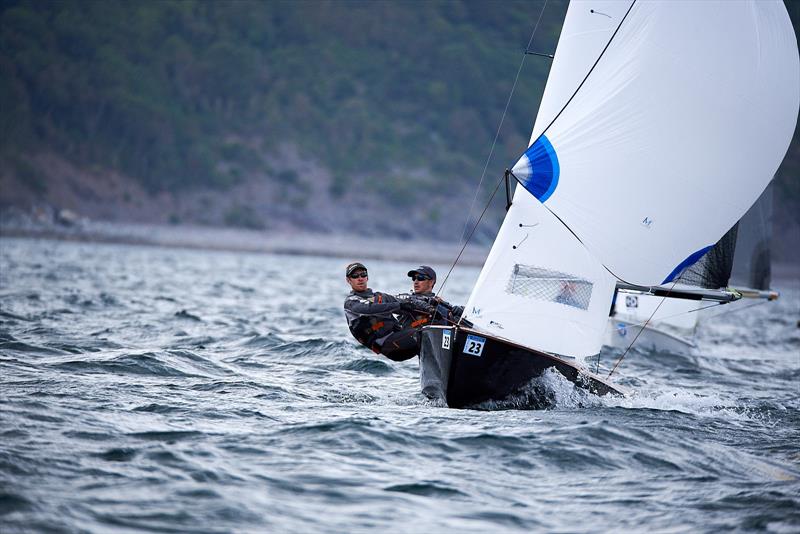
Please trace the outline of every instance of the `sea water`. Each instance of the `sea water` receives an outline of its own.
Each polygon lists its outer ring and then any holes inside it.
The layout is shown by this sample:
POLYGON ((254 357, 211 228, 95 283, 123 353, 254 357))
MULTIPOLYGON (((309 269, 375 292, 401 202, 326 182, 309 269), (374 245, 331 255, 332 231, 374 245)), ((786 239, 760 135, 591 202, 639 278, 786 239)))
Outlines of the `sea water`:
MULTIPOLYGON (((3 238, 0 242, 0 528, 1 532, 50 531, 332 532, 643 531, 800 531, 800 291, 796 281, 775 282, 782 295, 778 301, 741 310, 741 303, 703 311, 696 354, 643 353, 634 346, 612 378, 632 391, 628 398, 598 398, 578 390, 556 373, 548 373, 534 386, 549 389, 551 408, 533 411, 521 401, 483 405, 479 410, 452 410, 424 399, 419 390, 417 360, 397 364, 356 345, 346 327, 341 305, 347 292, 343 259, 250 254, 3 238)), ((372 288, 389 292, 408 291, 407 264, 367 260, 372 288)), ((458 267, 446 283, 445 299, 463 304, 479 271, 458 267)), ((599 367, 607 373, 620 353, 605 352, 599 367)), ((449 266, 436 265, 441 281, 449 266)))

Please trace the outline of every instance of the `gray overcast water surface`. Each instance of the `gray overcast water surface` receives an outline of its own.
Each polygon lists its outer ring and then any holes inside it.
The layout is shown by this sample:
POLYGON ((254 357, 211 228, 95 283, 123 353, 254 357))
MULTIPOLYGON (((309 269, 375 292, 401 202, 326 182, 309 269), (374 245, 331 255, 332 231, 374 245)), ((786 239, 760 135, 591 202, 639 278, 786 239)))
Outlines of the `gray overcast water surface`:
MULTIPOLYGON (((610 399, 587 396, 553 374, 540 380, 556 400, 549 410, 503 409, 451 410, 427 401, 419 392, 417 360, 396 364, 359 347, 346 329, 341 303, 347 291, 342 260, 5 238, 0 240, 0 523, 2 532, 49 531, 294 531, 486 532, 491 531, 800 531, 800 293, 797 280, 775 284, 784 293, 779 301, 734 312, 741 303, 706 311, 698 335, 699 355, 631 352, 620 367, 617 380, 635 392, 629 399, 610 399)), ((373 288, 393 292, 408 290, 407 263, 368 262, 373 288)), ((476 268, 457 269, 445 289, 445 299, 462 304, 477 276, 476 268)), ((608 368, 619 353, 604 353, 601 367, 608 368)), ((436 265, 442 279, 447 266, 436 265)))

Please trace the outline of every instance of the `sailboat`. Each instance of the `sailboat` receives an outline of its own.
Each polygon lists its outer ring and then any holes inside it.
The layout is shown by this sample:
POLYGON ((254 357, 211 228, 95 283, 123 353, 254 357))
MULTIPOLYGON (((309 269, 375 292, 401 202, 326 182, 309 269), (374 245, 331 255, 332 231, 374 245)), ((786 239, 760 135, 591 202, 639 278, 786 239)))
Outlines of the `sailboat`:
POLYGON ((569 5, 528 148, 508 173, 518 183, 505 218, 457 325, 423 329, 420 357, 421 385, 425 394, 444 397, 451 408, 504 398, 552 368, 577 385, 597 394, 624 394, 623 388, 590 371, 582 362, 599 353, 614 291, 619 283, 642 287, 670 287, 685 270, 705 254, 745 213, 765 188, 784 157, 794 130, 800 101, 800 61, 793 29, 782 1, 698 2, 590 0, 569 5))
MULTIPOLYGON (((771 274, 770 246, 771 238, 772 186, 770 185, 736 225, 702 258, 678 277, 677 290, 717 289, 731 288, 744 298, 771 301, 779 298, 779 293, 770 288, 771 274)), ((624 289, 615 295, 606 332, 605 346, 626 351, 634 343, 640 349, 658 352, 690 354, 696 349, 695 334, 712 305, 704 303, 702 295, 692 295, 690 299, 655 296, 641 291, 624 289)))

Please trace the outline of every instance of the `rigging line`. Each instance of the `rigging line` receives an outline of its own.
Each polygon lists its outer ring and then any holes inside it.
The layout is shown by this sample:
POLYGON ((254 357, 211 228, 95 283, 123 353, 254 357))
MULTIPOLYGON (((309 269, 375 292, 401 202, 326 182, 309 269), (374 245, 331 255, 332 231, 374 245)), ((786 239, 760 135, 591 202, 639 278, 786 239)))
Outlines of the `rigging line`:
MULTIPOLYGON (((660 318, 660 321, 688 314, 697 312, 711 308, 720 306, 727 303, 720 302, 716 302, 706 306, 700 308, 683 312, 660 318)), ((596 369, 595 373, 598 374, 599 372, 600 358, 600 353, 598 353, 596 363, 596 369)), ((640 323, 628 325, 630 326, 637 327, 641 326, 643 328, 647 325, 647 321, 644 323, 640 323)), ((724 315, 729 312, 725 312, 716 315, 724 315)), ((732 311, 738 311, 737 309, 732 311)))
MULTIPOLYGON (((725 302, 715 302, 711 304, 704 307, 686 311, 671 315, 659 318, 659 321, 664 321, 664 320, 689 314, 694 313, 711 308, 717 307, 729 303, 725 302)), ((644 323, 633 323, 629 325, 634 327, 641 326, 645 326, 646 322, 644 323)), ((717 314, 722 316, 724 314, 717 314)))
MULTIPOLYGON (((485 163, 482 174, 469 210, 466 219, 464 227, 460 238, 464 240, 470 219, 489 165, 506 115, 525 61, 526 55, 524 52, 517 72, 500 121, 488 156, 485 163)), ((548 0, 544 0, 542 9, 536 22, 525 50, 527 51, 531 45, 547 4, 548 0)))
POLYGON ((767 304, 771 301, 768 300, 763 300, 762 302, 758 302, 742 307, 727 310, 710 316, 705 319, 710 320, 718 317, 728 315, 734 313, 754 307, 767 304))
MULTIPOLYGON (((571 96, 558 113, 545 128, 535 141, 532 142, 531 145, 535 144, 547 131, 560 116, 577 94, 597 65, 618 33, 622 25, 638 0, 633 0, 631 4, 607 43, 594 63, 584 78, 571 96)), ((502 182, 502 178, 498 183, 480 217, 472 229, 456 259, 450 269, 441 287, 440 293, 441 293, 450 274, 460 258, 465 248, 475 231, 478 224, 485 213, 499 187, 502 182)), ((523 59, 520 66, 520 71, 524 62, 524 53, 523 55, 523 59)), ((561 221, 567 228, 571 230, 563 221, 561 221)), ((531 36, 531 43, 533 38, 533 33, 531 36)), ((527 48, 529 50, 530 42, 527 48)), ((541 20, 541 12, 539 18, 541 20)), ((538 28, 538 20, 536 25, 538 28)), ((488 158, 487 160, 487 168, 488 166, 488 158)), ((536 29, 534 28, 534 34, 536 29)), ((477 197, 477 191, 476 193, 476 199, 477 197)), ((493 144, 492 151, 494 146, 493 144)))
MULTIPOLYGON (((656 308, 656 309, 647 321, 642 326, 642 327, 623 354, 616 363, 614 367, 607 377, 608 378, 611 376, 644 329, 649 321, 654 316, 658 309, 667 297, 665 296, 656 308)), ((769 301, 765 300, 764 301, 751 304, 747 306, 726 311, 710 316, 705 320, 709 320, 721 316, 733 313, 769 303, 769 301)), ((699 311, 710 308, 719 306, 725 303, 716 303, 685 313, 691 313, 695 311, 699 311)), ((672 284, 674 288, 676 282, 672 284)))
MULTIPOLYGON (((533 146, 549 129, 561 115, 569 105, 583 86, 613 41, 637 1, 633 0, 627 11, 620 21, 614 32, 594 63, 576 89, 561 109, 533 142, 528 146, 533 146)), ((565 226, 575 235, 567 224, 556 215, 560 222, 565 226)), ((620 280, 622 279, 604 266, 611 274, 620 280)), ((542 205, 555 215, 546 204, 542 203, 542 205)), ((512 174, 519 183, 519 179, 512 174)))
MULTIPOLYGON (((542 137, 566 108, 593 70, 608 47, 636 1, 634 0, 620 23, 598 58, 584 79, 564 106, 531 145, 531 146, 542 137)), ((575 238, 578 242, 585 246, 581 238, 573 231, 571 227, 564 222, 559 215, 552 211, 549 207, 542 203, 543 206, 548 209, 551 213, 575 238)), ((627 282, 613 272, 605 265, 602 265, 604 269, 617 279, 623 282, 627 282)), ((521 183, 518 177, 511 171, 507 172, 519 183, 521 183)))
POLYGON ((676 280, 669 289, 669 292, 664 296, 661 301, 647 320, 644 324, 626 349, 617 361, 612 369, 609 373, 606 378, 610 378, 635 343, 638 338, 644 330, 647 325, 667 298, 669 294, 672 290, 677 282, 676 280))
POLYGON ((589 70, 584 78, 562 108, 531 144, 531 146, 537 142, 549 129, 569 105, 585 83, 613 41, 627 17, 631 11, 637 0, 633 0, 631 4, 607 43, 592 66, 589 70))
MULTIPOLYGON (((492 201, 500 187, 503 181, 502 177, 497 183, 484 208, 457 256, 444 279, 439 291, 439 297, 443 294, 445 286, 449 277, 464 251, 474 233, 483 217, 491 204, 492 201)), ((461 321, 459 318, 459 325, 461 321)))
MULTIPOLYGON (((523 53, 517 72, 495 135, 493 141, 491 148, 483 169, 480 180, 467 215, 461 237, 465 241, 456 258, 450 268, 442 284, 438 293, 442 294, 447 281, 473 235, 495 195, 503 179, 498 182, 496 186, 479 217, 468 236, 464 238, 468 227, 470 218, 473 211, 489 166, 506 115, 522 70, 527 54, 523 53)), ((539 15, 533 29, 525 50, 529 50, 549 0, 545 0, 539 15)))

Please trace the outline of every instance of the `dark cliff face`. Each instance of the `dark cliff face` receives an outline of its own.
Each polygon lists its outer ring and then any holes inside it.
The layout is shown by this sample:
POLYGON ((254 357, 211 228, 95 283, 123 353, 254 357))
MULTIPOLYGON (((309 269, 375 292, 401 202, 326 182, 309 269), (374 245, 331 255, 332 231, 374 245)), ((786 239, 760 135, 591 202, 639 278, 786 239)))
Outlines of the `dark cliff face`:
MULTIPOLYGON (((332 231, 356 228, 371 235, 457 237, 461 233, 524 48, 544 3, 463 1, 413 3, 363 2, 121 2, 36 2, 7 0, 0 7, 0 128, 5 133, 0 152, 0 205, 28 208, 38 204, 64 207, 93 218, 168 223, 194 223, 280 230, 332 231)), ((504 169, 524 150, 549 67, 549 60, 530 56, 520 77, 477 203, 478 213, 504 169)), ((791 232, 800 222, 800 152, 795 141, 777 178, 777 218, 791 232)), ((548 2, 530 49, 553 52, 567 3, 548 2)), ((488 239, 502 215, 502 202, 497 198, 478 234, 488 239)), ((790 15, 798 20, 798 3, 789 3, 790 15)))

